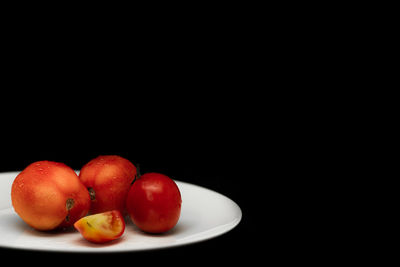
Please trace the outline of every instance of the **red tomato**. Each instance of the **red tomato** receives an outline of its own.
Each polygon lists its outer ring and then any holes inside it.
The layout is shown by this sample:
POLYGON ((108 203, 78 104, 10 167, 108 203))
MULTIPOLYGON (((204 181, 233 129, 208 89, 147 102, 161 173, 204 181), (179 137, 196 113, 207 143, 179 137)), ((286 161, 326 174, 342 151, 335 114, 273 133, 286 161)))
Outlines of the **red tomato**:
POLYGON ((136 167, 128 160, 116 155, 101 155, 85 164, 81 169, 79 176, 79 178, 82 183, 89 191, 91 200, 90 213, 94 214, 112 210, 119 210, 123 215, 125 212, 125 205, 126 197, 136 173, 136 167))
POLYGON ((176 225, 179 219, 181 210, 181 195, 178 187, 174 181, 167 176, 157 173, 148 173, 141 176, 135 181, 130 189, 126 202, 127 210, 131 219, 136 226, 145 232, 154 233, 162 233, 168 231, 176 225))
POLYGON ((90 200, 89 193, 80 181, 74 170, 62 163, 50 161, 38 161, 29 165, 20 173, 16 177, 12 185, 11 192, 11 198, 13 207, 17 214, 30 226, 38 230, 45 231, 52 230, 56 228, 66 228, 72 226, 76 221, 84 216, 88 213, 90 206, 90 200))

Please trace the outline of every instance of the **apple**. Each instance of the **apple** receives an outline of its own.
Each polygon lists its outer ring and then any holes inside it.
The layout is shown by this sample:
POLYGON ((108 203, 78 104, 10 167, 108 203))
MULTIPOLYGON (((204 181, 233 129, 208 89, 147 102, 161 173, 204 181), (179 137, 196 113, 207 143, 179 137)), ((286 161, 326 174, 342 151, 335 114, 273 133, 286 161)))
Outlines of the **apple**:
POLYGON ((90 197, 88 191, 80 181, 74 170, 62 163, 50 161, 37 161, 28 166, 14 178, 11 190, 11 198, 13 207, 15 211, 27 224, 36 229, 44 231, 59 228, 66 228, 72 226, 75 222, 88 213, 90 206, 90 197))
POLYGON ((115 155, 101 155, 85 164, 81 169, 79 176, 79 178, 89 192, 91 200, 91 204, 90 213, 93 214, 114 210, 118 210, 123 214, 125 214, 125 200, 131 185, 136 175, 136 166, 128 160, 122 157, 115 155))
POLYGON ((82 235, 85 239, 91 242, 96 243, 103 243, 108 242, 114 240, 118 238, 124 233, 125 227, 125 223, 123 219, 122 215, 119 210, 114 210, 87 216, 75 222, 74 226, 82 235))

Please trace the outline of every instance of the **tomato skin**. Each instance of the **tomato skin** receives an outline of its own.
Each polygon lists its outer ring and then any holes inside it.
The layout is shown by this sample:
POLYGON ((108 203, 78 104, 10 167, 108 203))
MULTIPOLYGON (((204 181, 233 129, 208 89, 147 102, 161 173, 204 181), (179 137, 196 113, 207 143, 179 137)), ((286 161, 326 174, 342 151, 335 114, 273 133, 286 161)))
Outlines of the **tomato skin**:
POLYGON ((13 207, 15 211, 27 224, 36 229, 42 231, 46 231, 61 228, 59 229, 70 227, 75 222, 88 213, 90 206, 90 200, 89 193, 80 181, 74 170, 63 163, 50 161, 38 161, 30 164, 21 172, 17 176, 13 182, 11 192, 11 198, 13 207))
POLYGON ((136 175, 136 168, 133 163, 126 159, 117 155, 100 155, 87 163, 82 167, 79 176, 79 178, 85 187, 92 192, 91 199, 90 213, 95 214, 113 210, 118 210, 123 214, 125 214, 125 206, 126 198, 132 182, 136 175))
POLYGON ((134 182, 128 194, 126 201, 126 205, 129 216, 135 225, 143 231, 150 233, 163 233, 173 228, 177 223, 180 217, 182 200, 179 189, 175 182, 167 176, 159 173, 146 173, 134 182))

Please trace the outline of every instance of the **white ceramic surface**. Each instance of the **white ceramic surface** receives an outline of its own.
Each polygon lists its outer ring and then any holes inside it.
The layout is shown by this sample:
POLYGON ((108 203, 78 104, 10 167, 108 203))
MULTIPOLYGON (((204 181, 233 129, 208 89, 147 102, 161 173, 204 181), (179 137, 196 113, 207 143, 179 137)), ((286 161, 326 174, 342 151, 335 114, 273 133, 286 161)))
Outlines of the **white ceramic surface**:
POLYGON ((11 185, 18 172, 0 173, 0 247, 34 250, 49 251, 76 252, 115 252, 149 250, 183 245, 201 241, 215 237, 227 232, 235 227, 241 221, 242 213, 238 205, 228 198, 214 191, 188 183, 176 181, 182 196, 182 205, 181 216, 176 226, 168 232, 160 235, 151 235, 142 232, 133 225, 129 218, 126 219, 126 227, 125 232, 121 238, 112 242, 100 245, 88 242, 74 229, 64 232, 43 232, 37 231, 25 224, 14 211, 11 204, 11 185))

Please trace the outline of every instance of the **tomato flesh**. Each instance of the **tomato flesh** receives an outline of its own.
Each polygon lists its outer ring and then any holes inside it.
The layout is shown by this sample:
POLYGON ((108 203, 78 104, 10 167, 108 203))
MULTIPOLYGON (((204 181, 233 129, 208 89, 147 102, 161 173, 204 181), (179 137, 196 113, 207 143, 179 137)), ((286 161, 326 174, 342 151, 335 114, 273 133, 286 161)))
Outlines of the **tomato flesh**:
POLYGON ((103 243, 108 242, 114 240, 118 238, 124 233, 125 227, 125 223, 123 219, 122 215, 119 210, 114 210, 106 212, 92 215, 84 217, 77 221, 74 226, 82 235, 85 239, 91 242, 96 243, 103 243))

